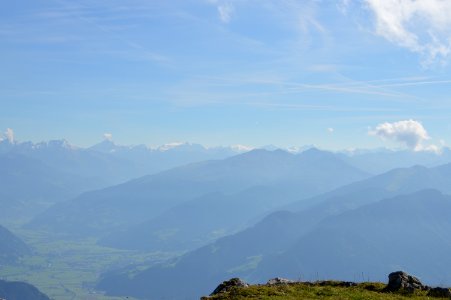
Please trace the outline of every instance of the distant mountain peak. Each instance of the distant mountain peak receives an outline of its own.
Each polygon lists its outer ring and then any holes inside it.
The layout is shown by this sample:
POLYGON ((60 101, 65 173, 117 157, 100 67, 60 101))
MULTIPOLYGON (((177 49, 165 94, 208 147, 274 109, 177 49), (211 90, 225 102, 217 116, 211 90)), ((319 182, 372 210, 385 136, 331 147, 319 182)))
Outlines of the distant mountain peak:
POLYGON ((167 143, 162 145, 156 148, 161 151, 165 151, 173 149, 179 147, 189 145, 189 143, 187 142, 170 142, 172 143, 167 143))
POLYGON ((91 150, 104 153, 114 153, 119 151, 130 150, 151 151, 153 150, 151 149, 145 145, 142 144, 138 145, 119 145, 115 143, 112 139, 106 138, 104 140, 99 143, 94 145, 87 149, 91 150))
POLYGON ((272 155, 276 154, 291 155, 290 153, 282 149, 276 148, 278 149, 271 150, 260 148, 256 148, 242 154, 243 155, 249 155, 247 156, 254 155, 272 155))
POLYGON ((259 148, 262 149, 270 151, 273 151, 279 149, 280 149, 280 148, 272 144, 268 144, 270 145, 265 145, 259 148))
POLYGON ((119 147, 110 139, 104 139, 104 140, 90 147, 89 149, 92 150, 100 152, 108 153, 115 152, 117 147, 119 147))
POLYGON ((267 161, 272 161, 275 159, 283 159, 281 160, 291 159, 294 155, 284 150, 280 149, 274 150, 272 151, 260 148, 256 148, 249 151, 230 157, 226 160, 238 162, 239 161, 244 161, 248 162, 253 161, 258 161, 262 162, 267 161))
POLYGON ((47 148, 60 148, 70 150, 74 150, 78 149, 78 147, 70 143, 65 139, 61 139, 59 140, 55 140, 43 141, 33 145, 32 147, 36 149, 47 148))
POLYGON ((311 148, 315 148, 317 146, 313 145, 306 145, 304 146, 292 146, 287 148, 286 150, 291 153, 296 154, 303 152, 311 148))
POLYGON ((185 142, 171 142, 173 143, 168 143, 157 147, 157 150, 162 152, 176 150, 199 150, 203 151, 208 149, 207 148, 200 144, 185 142))
POLYGON ((253 150, 254 150, 254 147, 244 145, 236 144, 237 145, 233 145, 229 147, 234 151, 239 153, 246 152, 253 150))
POLYGON ((332 156, 334 155, 332 152, 324 150, 319 149, 315 147, 312 147, 300 153, 301 156, 307 157, 326 156, 332 156))

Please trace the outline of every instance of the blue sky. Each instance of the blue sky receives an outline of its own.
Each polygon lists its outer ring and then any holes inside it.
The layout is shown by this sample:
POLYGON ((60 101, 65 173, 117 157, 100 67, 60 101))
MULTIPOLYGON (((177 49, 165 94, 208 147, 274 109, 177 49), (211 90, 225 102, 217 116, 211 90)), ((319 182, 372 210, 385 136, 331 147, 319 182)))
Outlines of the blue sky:
POLYGON ((156 1, 132 0, 123 1, 111 0, 81 1, 53 0, 31 1, 5 1, 0 16, 0 129, 12 128, 19 140, 37 141, 64 138, 77 145, 86 146, 99 141, 105 133, 111 133, 117 143, 157 145, 174 141, 189 141, 211 146, 238 144, 257 146, 272 144, 284 147, 314 144, 327 149, 409 146, 395 135, 374 133, 379 124, 410 120, 421 123, 426 133, 424 144, 442 145, 451 142, 451 76, 450 72, 451 40, 451 6, 448 1, 380 0, 345 1, 243 0, 156 1))

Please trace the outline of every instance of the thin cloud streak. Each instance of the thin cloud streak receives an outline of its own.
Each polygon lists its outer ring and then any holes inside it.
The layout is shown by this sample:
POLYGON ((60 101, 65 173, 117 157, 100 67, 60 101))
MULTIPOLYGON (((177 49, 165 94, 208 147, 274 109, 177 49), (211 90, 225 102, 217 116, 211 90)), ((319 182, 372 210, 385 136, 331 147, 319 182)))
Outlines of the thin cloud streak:
MULTIPOLYGON (((262 84, 279 85, 286 86, 290 87, 291 92, 292 91, 308 89, 314 89, 332 91, 343 93, 362 94, 377 95, 381 96, 402 98, 405 97, 410 97, 412 96, 403 93, 388 91, 378 91, 374 89, 382 88, 385 86, 371 85, 366 85, 367 89, 355 88, 349 87, 349 83, 338 83, 316 84, 312 84, 300 83, 278 80, 266 80, 242 79, 232 78, 210 77, 202 77, 204 78, 240 83, 262 84)), ((358 85, 357 82, 362 85, 364 85, 368 82, 362 82, 354 81, 353 85, 358 85)))
POLYGON ((413 82, 399 83, 387 84, 383 85, 379 85, 379 87, 393 87, 412 86, 430 85, 441 84, 446 84, 451 83, 451 80, 437 80, 435 81, 421 81, 413 82))
POLYGON ((138 56, 139 60, 147 61, 146 60, 161 64, 167 64, 172 61, 169 57, 155 52, 148 49, 136 41, 132 41, 124 37, 108 26, 106 26, 99 24, 99 20, 94 15, 90 13, 91 11, 89 7, 78 4, 77 6, 73 6, 69 3, 63 0, 53 0, 54 2, 59 4, 60 11, 56 10, 55 12, 49 14, 54 16, 54 18, 66 20, 71 20, 76 19, 95 28, 104 33, 108 34, 109 37, 119 41, 131 49, 137 50, 141 53, 138 56))

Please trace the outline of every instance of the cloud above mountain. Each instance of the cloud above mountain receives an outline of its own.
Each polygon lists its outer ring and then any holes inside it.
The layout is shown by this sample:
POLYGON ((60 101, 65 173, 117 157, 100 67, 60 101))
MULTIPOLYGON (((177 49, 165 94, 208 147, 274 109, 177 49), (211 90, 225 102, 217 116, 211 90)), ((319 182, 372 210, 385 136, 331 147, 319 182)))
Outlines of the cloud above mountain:
POLYGON ((451 51, 451 1, 435 0, 422 1, 408 0, 366 0, 368 8, 374 13, 375 19, 375 29, 376 33, 391 42, 397 45, 408 49, 413 52, 418 53, 422 56, 426 65, 447 59, 451 51))
POLYGON ((377 125, 376 128, 369 131, 369 135, 377 136, 385 140, 393 141, 398 143, 414 151, 431 151, 436 152, 440 149, 434 145, 425 145, 425 142, 430 139, 429 134, 420 122, 410 119, 412 120, 407 120, 399 121, 391 123, 387 122, 377 125))
POLYGON ((103 134, 104 140, 112 141, 113 135, 110 133, 105 133, 103 134))
POLYGON ((14 132, 11 128, 7 128, 3 135, 5 139, 9 141, 11 143, 13 143, 15 138, 14 136, 14 132))

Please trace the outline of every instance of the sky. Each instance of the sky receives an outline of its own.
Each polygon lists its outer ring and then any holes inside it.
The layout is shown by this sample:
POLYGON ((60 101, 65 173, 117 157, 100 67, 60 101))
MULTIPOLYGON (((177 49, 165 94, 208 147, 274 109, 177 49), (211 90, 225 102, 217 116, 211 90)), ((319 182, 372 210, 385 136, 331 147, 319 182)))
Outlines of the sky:
POLYGON ((403 147, 418 151, 433 151, 451 142, 451 0, 336 0, 182 0, 178 1, 126 0, 18 0, 3 2, 0 13, 0 128, 7 138, 13 130, 16 139, 37 141, 64 138, 79 146, 88 146, 100 141, 105 134, 120 144, 138 144, 157 145, 177 141, 195 142, 209 146, 242 144, 256 147, 271 144, 282 147, 312 145, 327 149, 403 147))

